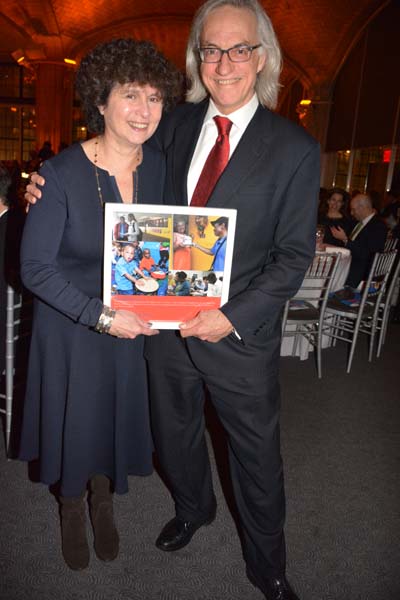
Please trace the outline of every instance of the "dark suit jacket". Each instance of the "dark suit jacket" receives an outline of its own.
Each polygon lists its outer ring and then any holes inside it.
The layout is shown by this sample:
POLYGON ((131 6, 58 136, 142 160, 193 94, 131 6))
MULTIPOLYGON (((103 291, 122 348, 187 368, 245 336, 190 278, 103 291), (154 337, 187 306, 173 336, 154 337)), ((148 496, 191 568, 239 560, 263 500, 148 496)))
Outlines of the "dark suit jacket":
POLYGON ((359 233, 354 241, 349 240, 346 246, 351 252, 352 257, 350 270, 345 284, 356 288, 362 280, 366 279, 374 257, 375 253, 383 251, 387 234, 387 226, 375 215, 359 233))
MULTIPOLYGON (((315 230, 319 184, 319 147, 316 141, 297 125, 259 106, 209 199, 208 206, 238 209, 229 301, 222 310, 242 336, 244 343, 257 340, 262 345, 269 333, 276 329, 284 302, 296 292, 315 251, 315 230)), ((187 205, 187 174, 208 105, 207 100, 196 105, 188 104, 178 107, 165 122, 161 130, 167 155, 167 176, 165 203, 187 205)))

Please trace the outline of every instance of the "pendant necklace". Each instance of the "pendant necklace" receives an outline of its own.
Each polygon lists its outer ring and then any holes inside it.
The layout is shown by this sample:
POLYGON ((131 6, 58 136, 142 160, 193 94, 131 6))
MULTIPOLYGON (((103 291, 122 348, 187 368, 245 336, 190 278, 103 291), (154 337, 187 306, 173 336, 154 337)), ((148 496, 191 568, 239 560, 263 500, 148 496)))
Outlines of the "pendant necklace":
MULTIPOLYGON (((141 163, 143 159, 143 153, 142 146, 139 146, 136 152, 135 163, 135 169, 132 174, 133 176, 133 203, 137 204, 138 200, 139 177, 139 173, 136 169, 141 163)), ((99 136, 95 138, 94 147, 95 145, 94 154, 94 160, 93 158, 98 194, 99 200, 101 208, 104 208, 104 203, 98 170, 97 166, 98 160, 98 144, 99 136)))

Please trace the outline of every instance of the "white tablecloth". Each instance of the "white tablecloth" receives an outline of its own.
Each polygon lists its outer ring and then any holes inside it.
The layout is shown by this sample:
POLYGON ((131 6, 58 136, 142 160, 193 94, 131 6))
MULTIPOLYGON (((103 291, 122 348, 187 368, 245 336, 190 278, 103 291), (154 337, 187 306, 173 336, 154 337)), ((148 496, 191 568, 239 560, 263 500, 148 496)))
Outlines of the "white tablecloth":
MULTIPOLYGON (((309 352, 313 350, 312 346, 304 336, 300 335, 294 336, 283 337, 281 347, 281 356, 296 356, 303 360, 308 358, 309 352), (292 352, 295 347, 295 353, 292 352)), ((344 285, 347 278, 351 262, 351 254, 349 249, 327 245, 324 252, 333 253, 340 253, 340 260, 332 285, 332 292, 341 289, 344 285)), ((323 336, 322 347, 328 347, 330 340, 328 336, 323 336)), ((295 330, 296 325, 287 325, 287 330, 295 330)))

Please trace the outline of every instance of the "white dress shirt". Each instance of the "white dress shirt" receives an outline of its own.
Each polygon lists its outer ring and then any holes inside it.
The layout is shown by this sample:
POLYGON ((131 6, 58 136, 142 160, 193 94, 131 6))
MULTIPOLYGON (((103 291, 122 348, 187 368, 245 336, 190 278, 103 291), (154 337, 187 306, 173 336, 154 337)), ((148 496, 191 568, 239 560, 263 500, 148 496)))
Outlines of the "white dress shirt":
POLYGON ((190 204, 193 193, 205 163, 209 154, 215 143, 218 136, 218 129, 213 117, 217 115, 228 117, 233 122, 229 137, 230 149, 230 153, 229 157, 231 157, 249 123, 253 117, 259 105, 256 93, 247 104, 228 115, 221 115, 212 99, 210 99, 208 108, 192 159, 189 170, 187 181, 188 203, 190 204))
MULTIPOLYGON (((359 223, 363 224, 361 225, 363 226, 359 228, 353 238, 351 235, 351 232, 350 235, 351 241, 354 241, 358 236, 362 230, 367 224, 375 215, 377 213, 373 212, 361 221, 359 223)), ((354 230, 357 225, 352 229, 354 230)))

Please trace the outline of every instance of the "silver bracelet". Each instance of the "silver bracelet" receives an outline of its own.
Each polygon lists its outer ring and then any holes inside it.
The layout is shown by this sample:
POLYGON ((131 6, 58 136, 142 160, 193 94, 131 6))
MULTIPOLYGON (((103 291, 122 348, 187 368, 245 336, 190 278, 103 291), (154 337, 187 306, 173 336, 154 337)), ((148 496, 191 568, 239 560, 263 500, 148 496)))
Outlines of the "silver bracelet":
POLYGON ((99 333, 109 333, 112 323, 115 317, 116 311, 107 306, 103 305, 103 310, 96 325, 94 329, 99 333))

